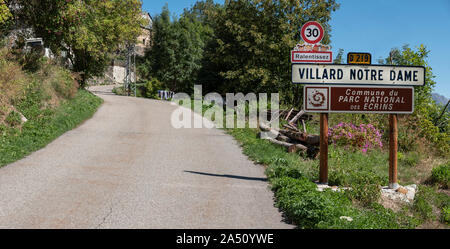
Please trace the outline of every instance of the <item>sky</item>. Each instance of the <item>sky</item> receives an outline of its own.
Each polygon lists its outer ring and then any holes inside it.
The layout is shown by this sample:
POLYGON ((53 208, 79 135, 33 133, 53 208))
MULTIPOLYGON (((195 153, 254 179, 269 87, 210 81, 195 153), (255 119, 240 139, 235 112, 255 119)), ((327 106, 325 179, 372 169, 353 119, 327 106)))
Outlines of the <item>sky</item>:
MULTIPOLYGON (((330 24, 332 28, 331 35, 331 44, 334 58, 340 48, 344 49, 344 59, 348 52, 367 52, 372 54, 372 63, 377 64, 378 59, 387 57, 391 48, 400 48, 407 43, 412 49, 424 44, 430 52, 428 62, 432 69, 436 83, 434 91, 450 99, 450 0, 431 0, 427 1, 419 0, 338 0, 340 7, 337 11, 332 13, 330 24)), ((190 8, 197 0, 143 0, 143 9, 154 16, 161 12, 162 7, 167 3, 171 12, 177 15, 181 14, 184 8, 190 8)), ((215 2, 223 3, 223 0, 215 0, 215 2)))

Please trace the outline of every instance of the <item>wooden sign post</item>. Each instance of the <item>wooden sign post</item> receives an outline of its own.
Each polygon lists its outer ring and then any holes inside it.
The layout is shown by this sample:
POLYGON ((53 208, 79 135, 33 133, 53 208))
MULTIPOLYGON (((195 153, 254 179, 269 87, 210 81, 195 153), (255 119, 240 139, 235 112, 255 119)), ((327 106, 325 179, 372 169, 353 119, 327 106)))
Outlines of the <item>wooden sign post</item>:
POLYGON ((319 183, 322 184, 328 184, 328 113, 321 113, 320 116, 320 160, 319 179, 319 183))
POLYGON ((397 177, 397 159, 398 139, 397 118, 397 114, 389 114, 389 188, 393 189, 397 189, 398 188, 397 177))

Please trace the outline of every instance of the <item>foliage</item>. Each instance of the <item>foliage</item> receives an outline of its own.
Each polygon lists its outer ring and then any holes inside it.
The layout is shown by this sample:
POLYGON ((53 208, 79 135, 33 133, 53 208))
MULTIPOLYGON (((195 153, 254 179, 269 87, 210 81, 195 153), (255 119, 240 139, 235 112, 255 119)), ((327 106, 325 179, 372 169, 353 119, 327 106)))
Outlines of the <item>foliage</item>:
POLYGON ((21 118, 20 114, 15 111, 11 111, 5 120, 5 123, 10 126, 13 127, 19 126, 21 123, 21 118))
POLYGON ((169 11, 166 5, 163 9, 161 14, 155 17, 153 23, 154 34, 153 45, 146 55, 144 65, 140 67, 140 71, 143 76, 148 79, 155 78, 164 83, 167 88, 174 91, 192 92, 194 84, 197 78, 197 75, 201 67, 201 61, 203 57, 205 43, 212 31, 208 26, 203 24, 194 16, 186 13, 179 19, 171 20, 169 11))
POLYGON ((171 90, 178 91, 192 92, 194 83, 201 84, 205 92, 216 92, 223 94, 230 92, 279 92, 283 94, 282 101, 299 104, 302 92, 300 87, 291 84, 289 71, 290 69, 289 52, 300 40, 300 32, 299 27, 308 20, 317 20, 321 22, 327 32, 323 40, 324 44, 329 44, 330 38, 329 33, 331 29, 329 23, 331 12, 336 10, 340 6, 333 0, 322 0, 311 2, 307 0, 294 1, 288 0, 277 1, 263 0, 238 0, 226 1, 224 5, 219 5, 210 0, 197 2, 190 10, 186 10, 179 19, 170 20, 170 14, 166 6, 154 22, 154 45, 147 55, 146 64, 140 68, 141 73, 145 78, 156 77, 171 90))
POLYGON ((119 49, 121 45, 134 42, 141 31, 140 25, 144 24, 141 15, 141 2, 137 0, 113 1, 115 0, 99 1, 88 0, 82 1, 77 1, 69 0, 65 1, 55 0, 44 0, 38 1, 18 0, 19 4, 24 7, 18 11, 17 16, 23 21, 35 29, 36 35, 43 38, 46 45, 50 47, 55 54, 65 50, 73 64, 73 69, 77 72, 81 72, 83 86, 88 77, 101 75, 109 62, 111 53, 119 49))
POLYGON ((80 90, 72 100, 64 101, 60 106, 55 109, 38 109, 39 103, 34 102, 38 99, 32 96, 22 101, 25 101, 19 105, 21 113, 26 113, 29 120, 22 126, 22 129, 19 133, 16 129, 3 127, 3 133, 0 133, 0 166, 2 166, 20 159, 34 151, 40 149, 65 132, 74 128, 82 122, 93 115, 103 100, 86 91, 80 90))
POLYGON ((405 168, 411 168, 417 165, 419 162, 421 158, 420 154, 418 152, 412 151, 410 152, 404 153, 400 152, 396 153, 398 154, 397 156, 400 167, 405 168))
POLYGON ((145 85, 145 97, 150 98, 157 99, 158 97, 158 90, 163 90, 162 83, 155 78, 151 78, 153 79, 147 81, 145 85))
POLYGON ((278 200, 277 206, 281 208, 291 220, 301 228, 317 228, 323 222, 337 218, 346 214, 351 202, 341 193, 335 193, 328 190, 322 193, 316 190, 316 185, 305 178, 297 179, 286 177, 273 179, 272 187, 278 200))
POLYGON ((4 28, 6 28, 6 24, 8 23, 12 16, 10 11, 4 0, 0 0, 0 37, 2 33, 4 28))
POLYGON ((431 220, 437 220, 440 216, 440 220, 444 222, 448 222, 448 210, 450 206, 450 196, 447 194, 438 192, 437 186, 431 186, 419 185, 418 191, 416 194, 414 203, 412 209, 414 215, 420 218, 424 221, 431 220))
POLYGON ((342 146, 349 146, 354 148, 361 149, 362 152, 366 153, 368 150, 376 148, 382 148, 382 143, 381 139, 382 135, 379 130, 375 128, 372 124, 362 124, 358 127, 351 123, 340 123, 333 127, 328 130, 328 136, 332 143, 342 146))
POLYGON ((432 182, 436 183, 445 188, 449 188, 450 184, 450 161, 437 167, 432 170, 431 174, 431 178, 432 182))
POLYGON ((340 48, 338 51, 338 54, 337 54, 335 59, 333 61, 334 64, 344 64, 344 59, 343 57, 344 53, 344 49, 340 48))
POLYGON ((332 11, 336 10, 339 6, 334 0, 302 1, 283 0, 279 1, 263 0, 235 0, 226 2, 223 8, 217 10, 214 16, 216 21, 213 26, 215 39, 208 44, 206 60, 209 64, 210 74, 203 75, 199 80, 205 89, 212 89, 222 94, 229 92, 282 92, 281 100, 287 103, 296 103, 301 97, 301 91, 291 83, 289 71, 290 67, 289 55, 290 51, 300 40, 300 27, 306 22, 312 20, 318 20, 324 27, 326 35, 323 40, 323 44, 329 44, 330 40, 329 34, 331 29, 328 23, 332 11))
POLYGON ((408 217, 402 213, 396 213, 375 203, 380 194, 379 189, 379 184, 388 184, 382 179, 387 179, 387 175, 381 175, 380 171, 386 174, 386 165, 379 162, 388 162, 383 153, 377 150, 364 154, 359 151, 351 152, 338 148, 330 147, 331 156, 329 160, 330 166, 330 184, 338 184, 342 186, 351 186, 353 191, 343 192, 318 192, 315 185, 312 181, 317 179, 318 165, 318 160, 310 160, 302 158, 297 155, 285 152, 282 148, 264 140, 258 139, 255 130, 246 128, 244 129, 228 129, 227 131, 232 135, 242 144, 243 152, 251 159, 258 163, 267 165, 266 174, 275 193, 277 206, 286 214, 287 218, 294 222, 299 228, 330 228, 361 229, 412 228, 418 225, 414 219, 408 217), (352 201, 356 201, 364 205, 358 207, 353 206, 352 201), (343 216, 352 217, 352 222, 339 218, 343 216))
MULTIPOLYGON (((415 94, 414 100, 415 106, 415 110, 413 115, 408 115, 404 129, 407 132, 415 131, 412 133, 414 134, 427 139, 429 143, 433 144, 438 153, 443 156, 448 156, 450 151, 450 135, 448 132, 450 124, 448 123, 442 123, 439 117, 441 113, 440 109, 432 99, 432 90, 436 83, 433 79, 435 77, 432 72, 432 68, 428 64, 426 60, 430 51, 422 44, 414 50, 407 45, 403 46, 402 50, 395 48, 391 50, 391 57, 385 59, 384 64, 405 65, 424 66, 426 70, 425 81, 424 86, 414 86, 415 94)), ((410 144, 414 143, 410 135, 408 140, 402 140, 410 144)))

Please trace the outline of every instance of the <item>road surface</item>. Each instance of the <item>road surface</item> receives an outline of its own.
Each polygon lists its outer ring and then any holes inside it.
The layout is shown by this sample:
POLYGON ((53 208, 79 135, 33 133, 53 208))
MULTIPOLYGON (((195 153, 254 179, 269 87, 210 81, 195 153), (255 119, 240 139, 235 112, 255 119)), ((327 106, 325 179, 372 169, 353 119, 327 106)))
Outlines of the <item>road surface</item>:
POLYGON ((0 228, 293 228, 285 223, 279 211, 274 206, 273 194, 268 187, 263 167, 248 160, 232 137, 217 129, 176 129, 171 127, 170 116, 176 106, 164 101, 112 95, 110 86, 98 86, 90 89, 105 101, 96 114, 77 128, 66 133, 44 148, 19 161, 0 168, 0 228))

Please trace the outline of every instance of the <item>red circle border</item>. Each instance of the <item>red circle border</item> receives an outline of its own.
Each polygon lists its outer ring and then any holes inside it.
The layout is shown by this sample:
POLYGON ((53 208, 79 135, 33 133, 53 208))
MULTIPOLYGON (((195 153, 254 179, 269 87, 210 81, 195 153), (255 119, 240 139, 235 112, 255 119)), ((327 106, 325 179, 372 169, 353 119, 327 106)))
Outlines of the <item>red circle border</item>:
POLYGON ((301 36, 302 38, 306 43, 313 44, 319 43, 323 38, 324 36, 324 30, 321 24, 315 21, 310 21, 306 23, 302 26, 301 32, 301 36), (312 24, 313 24, 319 27, 320 34, 318 38, 319 39, 314 40, 310 40, 306 38, 304 32, 305 34, 306 27, 307 27, 312 24))

